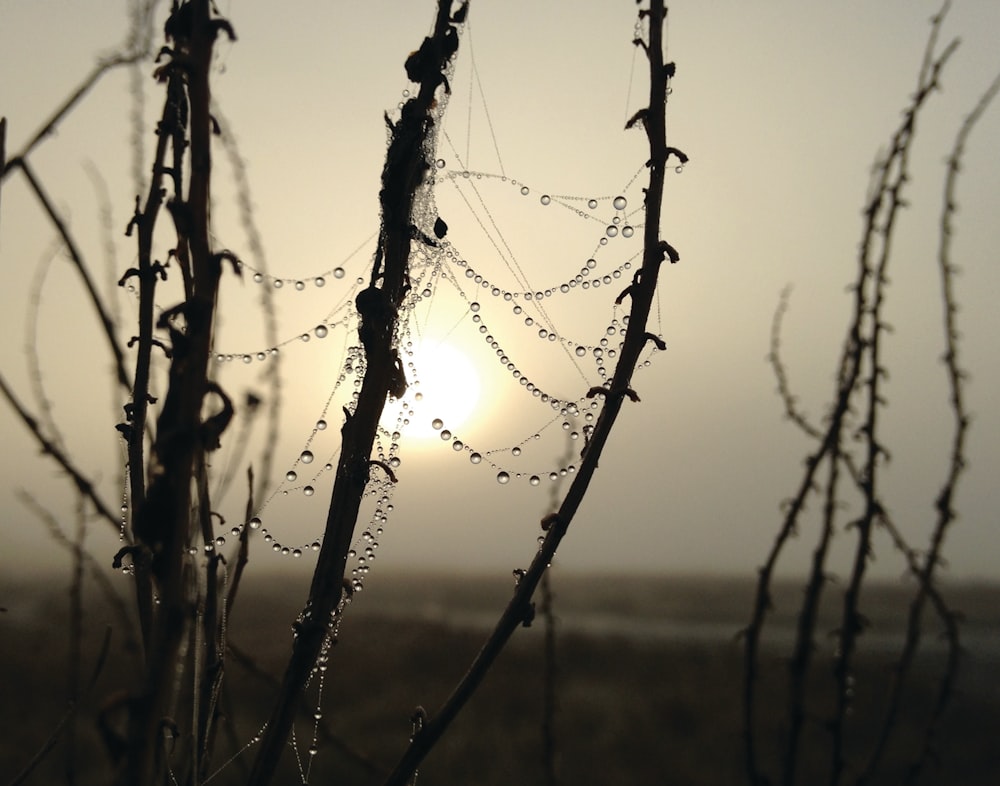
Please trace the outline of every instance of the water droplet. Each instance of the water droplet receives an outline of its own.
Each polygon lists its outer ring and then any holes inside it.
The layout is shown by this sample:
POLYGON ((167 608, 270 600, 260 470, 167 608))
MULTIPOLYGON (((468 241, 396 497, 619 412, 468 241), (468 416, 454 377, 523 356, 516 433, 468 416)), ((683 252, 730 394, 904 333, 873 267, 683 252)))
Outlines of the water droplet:
POLYGON ((482 455, 478 452, 474 452, 470 454, 470 462, 473 464, 477 464, 481 463, 482 459, 482 455))
POLYGON ((446 429, 440 432, 440 437, 443 441, 447 441, 451 439, 452 435, 450 430, 446 429))
POLYGON ((261 519, 258 517, 254 517, 249 520, 249 525, 251 529, 256 530, 260 528, 262 523, 261 519))
POLYGON ((316 327, 314 331, 316 337, 321 338, 325 338, 328 334, 328 328, 324 325, 321 324, 316 327))
POLYGON ((312 496, 315 492, 314 487, 306 485, 303 489, 303 494, 306 496, 312 496))
POLYGON ((293 470, 289 470, 286 474, 286 481, 290 482, 294 482, 297 478, 297 473, 293 470))
POLYGON ((540 478, 536 475, 532 475, 529 479, 529 483, 533 486, 538 486, 540 483, 540 478))
POLYGON ((526 186, 522 186, 520 190, 521 194, 527 196, 530 192, 529 188, 526 186))
POLYGON ((540 201, 542 205, 549 205, 551 202, 551 197, 547 194, 541 196, 540 201))
POLYGON ((589 258, 586 263, 586 269, 595 269, 597 265, 597 261, 593 258, 589 258))
POLYGON ((334 278, 338 279, 342 279, 345 275, 345 271, 343 267, 338 266, 333 270, 333 274, 334 278))
POLYGON ((633 236, 634 232, 634 228, 630 225, 623 226, 621 231, 623 237, 629 238, 633 236))
POLYGON ((225 537, 221 536, 218 536, 215 540, 215 545, 219 547, 220 547, 224 546, 226 542, 225 537))
POLYGON ((253 279, 254 283, 260 283, 264 280, 264 276, 259 272, 254 274, 253 279))
POLYGON ((431 427, 436 430, 441 430, 444 424, 442 419, 436 418, 432 420, 431 427))
POLYGON ((613 205, 615 209, 620 211, 625 209, 627 205, 627 199, 622 195, 616 197, 613 201, 613 205))
POLYGON ((275 279, 273 282, 273 286, 275 289, 279 289, 283 287, 284 283, 283 280, 279 279, 275 279))
POLYGON ((460 441, 456 439, 452 444, 452 449, 457 452, 463 450, 465 444, 460 441))
POLYGON ((325 430, 328 424, 325 420, 321 419, 317 421, 316 426, 317 430, 325 430))
POLYGON ((591 198, 588 202, 588 208, 592 210, 597 208, 598 206, 598 201, 595 199, 591 198))
POLYGON ((324 287, 326 282, 324 278, 320 276, 315 278, 313 284, 318 288, 324 287))
POLYGON ((510 475, 505 471, 500 471, 497 475, 497 482, 502 485, 507 484, 510 479, 510 475))
POLYGON ((515 446, 512 450, 512 455, 516 457, 521 455, 521 449, 519 446, 515 446))
POLYGON ((314 458, 314 454, 308 450, 304 450, 300 455, 299 460, 304 464, 309 464, 313 462, 314 458))
POLYGON ((436 160, 436 165, 438 169, 443 169, 446 165, 446 161, 442 158, 436 160))
POLYGON ((304 281, 299 280, 297 281, 296 281, 294 285, 296 290, 300 291, 304 290, 305 286, 305 285, 304 281))
POLYGON ((478 313, 481 307, 479 303, 477 302, 472 302, 469 307, 471 312, 476 313, 478 313))
POLYGON ((609 237, 616 237, 619 231, 617 226, 613 225, 608 225, 606 229, 606 235, 609 237))

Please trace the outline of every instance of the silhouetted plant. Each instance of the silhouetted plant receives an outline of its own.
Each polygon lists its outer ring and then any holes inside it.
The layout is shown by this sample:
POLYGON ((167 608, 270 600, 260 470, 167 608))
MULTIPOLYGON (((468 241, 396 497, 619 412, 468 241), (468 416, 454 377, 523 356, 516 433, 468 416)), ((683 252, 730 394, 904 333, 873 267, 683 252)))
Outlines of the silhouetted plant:
MULTIPOLYGON (((32 152, 109 68, 132 66, 134 116, 142 116, 138 64, 149 54, 154 2, 137 2, 126 52, 104 60, 23 149, 5 161, 5 123, 0 119, 0 164, 4 175, 20 170, 67 248, 104 332, 118 386, 130 398, 118 430, 127 449, 127 505, 109 505, 65 448, 38 385, 34 414, 0 376, 0 390, 43 450, 70 477, 80 508, 90 506, 125 541, 113 564, 133 577, 141 652, 133 685, 106 700, 97 720, 119 784, 205 783, 232 761, 216 762, 217 737, 229 735, 237 756, 255 749, 244 779, 257 786, 273 781, 298 717, 315 715, 315 735, 338 746, 373 778, 378 768, 334 739, 305 700, 306 687, 337 665, 333 654, 342 616, 361 584, 346 573, 363 497, 397 483, 394 465, 379 452, 379 425, 387 400, 402 398, 408 385, 401 345, 412 300, 415 249, 442 247, 449 227, 437 214, 430 177, 469 0, 438 0, 433 30, 403 62, 408 77, 417 87, 395 119, 385 116, 389 142, 379 197, 381 218, 371 271, 343 321, 358 337, 350 362, 360 390, 343 411, 340 455, 318 558, 282 679, 269 675, 226 634, 248 562, 256 512, 267 493, 281 387, 277 353, 270 358, 266 402, 252 393, 236 403, 212 375, 213 344, 222 276, 251 269, 242 255, 216 246, 210 215, 214 134, 229 158, 256 275, 264 276, 263 250, 253 220, 242 161, 222 112, 212 101, 209 80, 213 48, 219 35, 235 40, 235 30, 209 0, 173 1, 155 73, 165 93, 149 181, 127 230, 136 240, 135 264, 118 281, 137 295, 136 333, 122 344, 120 329, 67 225, 29 161, 32 152), (230 716, 224 675, 227 657, 267 684, 275 698, 269 719, 242 749, 230 716), (254 416, 260 406, 268 407, 269 435, 257 474, 247 468, 247 506, 227 563, 216 503, 241 475, 254 416), (225 437, 234 455, 229 469, 213 476, 208 461, 225 437), (171 218, 173 235, 165 261, 155 253, 164 212, 171 218), (163 282, 180 274, 180 301, 166 305, 163 282), (157 368, 166 376, 165 393, 154 397, 157 368), (237 409, 244 418, 236 436, 228 432, 237 409)), ((747 776, 755 786, 768 782, 757 725, 761 641, 771 601, 775 569, 814 492, 822 498, 821 527, 799 615, 789 672, 786 739, 779 767, 785 784, 799 780, 820 604, 829 576, 829 550, 846 484, 854 484, 861 503, 854 560, 843 601, 834 674, 827 778, 836 785, 849 774, 847 734, 859 637, 867 626, 860 599, 877 529, 886 531, 917 581, 903 649, 877 737, 855 780, 863 784, 878 774, 920 639, 923 609, 929 604, 946 631, 949 648, 938 697, 908 777, 918 776, 954 682, 959 650, 957 617, 942 597, 935 577, 961 471, 968 416, 964 408, 949 247, 955 184, 966 136, 999 87, 996 82, 964 125, 948 164, 940 250, 947 370, 955 422, 950 468, 938 502, 930 548, 918 553, 890 517, 877 480, 888 451, 880 436, 887 271, 917 118, 955 44, 935 55, 940 16, 936 18, 915 94, 872 179, 854 294, 854 317, 843 349, 830 415, 820 428, 798 411, 778 352, 785 294, 775 317, 771 358, 788 416, 817 443, 760 577, 751 621, 746 631, 744 707, 747 776), (849 446, 851 436, 860 441, 860 459, 849 446)), ((547 580, 552 559, 580 507, 625 400, 640 401, 631 381, 644 352, 666 347, 648 324, 662 264, 679 262, 679 252, 661 237, 662 202, 668 166, 686 164, 689 155, 666 143, 666 101, 677 67, 665 57, 663 0, 653 0, 639 14, 634 42, 649 64, 649 101, 625 125, 645 132, 649 148, 641 266, 614 302, 629 308, 613 374, 585 394, 600 407, 565 492, 540 521, 541 536, 528 568, 515 570, 515 590, 477 655, 440 708, 414 710, 412 737, 385 783, 407 784, 491 670, 517 628, 533 624, 535 592, 541 584, 547 647, 543 729, 547 781, 556 782, 554 633, 547 580)), ((69 539, 36 501, 29 505, 74 556, 70 642, 71 694, 78 699, 93 689, 108 647, 106 640, 89 684, 81 676, 82 575, 94 567, 84 548, 82 527, 69 539)), ((72 735, 73 707, 14 782, 22 782, 62 735, 72 735)), ((274 312, 267 293, 263 298, 270 345, 277 346, 274 312)), ((134 123, 134 157, 142 157, 141 122, 134 123)))
MULTIPOLYGON (((141 674, 135 685, 103 706, 99 722, 120 783, 203 782, 211 776, 210 764, 221 717, 227 624, 247 561, 255 492, 254 475, 249 472, 246 523, 240 526, 235 566, 227 567, 216 532, 207 455, 218 449, 237 406, 210 373, 220 280, 229 267, 240 276, 246 266, 234 252, 214 247, 209 211, 212 171, 212 135, 224 132, 210 98, 210 65, 217 36, 236 37, 232 26, 205 0, 174 1, 164 29, 168 44, 159 51, 156 75, 166 94, 157 128, 151 179, 126 230, 136 240, 136 261, 118 281, 138 295, 137 326, 126 347, 135 353, 130 364, 110 313, 69 230, 28 162, 28 155, 109 67, 138 63, 148 50, 149 36, 134 28, 128 54, 106 60, 21 152, 4 165, 4 174, 20 169, 58 232, 84 282, 114 358, 117 381, 130 397, 118 429, 127 447, 127 500, 120 517, 111 510, 62 446, 54 422, 37 420, 0 379, 11 405, 45 450, 70 476, 83 499, 120 532, 124 543, 113 564, 133 576, 142 650, 141 674), (156 258, 156 235, 164 210, 171 218, 175 239, 165 262, 156 258), (180 302, 163 308, 159 285, 179 272, 183 291, 180 302), (153 396, 152 377, 161 357, 167 363, 164 395, 153 396)), ((380 195, 381 227, 369 282, 355 297, 362 383, 351 408, 345 407, 341 449, 327 522, 307 603, 295 624, 294 647, 269 721, 262 727, 249 783, 262 784, 271 781, 309 681, 329 658, 341 616, 357 585, 344 577, 359 510, 373 471, 396 483, 392 466, 372 454, 386 398, 401 398, 407 386, 398 344, 411 282, 412 245, 436 246, 449 229, 434 212, 427 174, 433 167, 437 133, 450 90, 448 79, 469 3, 439 0, 434 30, 405 61, 406 74, 420 89, 403 104, 398 121, 385 116, 390 136, 380 195)), ((531 597, 582 501, 624 400, 639 401, 630 380, 642 353, 650 343, 664 350, 663 340, 648 331, 647 322, 662 261, 677 262, 679 253, 658 234, 664 177, 670 156, 686 161, 686 155, 665 143, 665 102, 675 65, 664 62, 662 32, 666 12, 661 0, 638 15, 648 19, 649 40, 635 39, 650 61, 650 105, 627 125, 644 127, 650 149, 643 262, 615 304, 632 303, 614 377, 586 393, 603 404, 566 497, 541 523, 544 536, 529 568, 519 572, 515 593, 482 651, 445 705, 434 714, 417 713, 412 742, 387 783, 406 783, 474 691, 514 631, 535 615, 531 597)), ((242 212, 252 247, 262 256, 245 198, 242 212)), ((147 24, 155 3, 134 6, 136 24, 147 24)), ((243 173, 230 136, 222 136, 238 179, 243 173)), ((74 545, 78 577, 85 562, 78 542, 74 545)), ((272 400, 277 400, 277 365, 272 368, 272 400)), ((132 145, 140 155, 143 137, 136 133, 132 145)), ((252 412, 259 403, 248 397, 245 408, 252 412)), ((74 626, 82 615, 75 600, 74 626)), ((143 92, 133 84, 136 104, 143 92)))
POLYGON ((780 354, 781 322, 788 305, 789 289, 783 293, 773 323, 770 359, 788 418, 819 445, 805 460, 805 470, 794 495, 783 503, 784 520, 760 573, 751 621, 744 633, 744 726, 747 776, 755 786, 772 783, 763 760, 766 747, 757 731, 762 701, 758 687, 763 660, 761 642, 768 613, 773 607, 774 573, 788 543, 800 530, 808 499, 817 494, 822 501, 820 525, 798 615, 797 631, 789 663, 784 738, 778 768, 780 784, 813 783, 821 776, 834 786, 850 776, 860 786, 880 776, 888 741, 895 731, 907 680, 920 642, 924 609, 929 603, 942 628, 947 645, 937 701, 926 719, 924 744, 910 752, 904 782, 914 783, 932 751, 933 736, 953 689, 960 654, 958 616, 945 602, 937 580, 945 535, 956 514, 952 501, 965 461, 963 450, 969 419, 963 403, 963 372, 958 364, 957 305, 953 288, 954 267, 949 258, 955 186, 965 139, 1000 85, 995 81, 962 126, 949 160, 941 218, 939 258, 944 326, 944 363, 955 425, 948 472, 935 506, 936 518, 927 548, 920 552, 891 517, 879 480, 881 466, 891 458, 880 428, 880 412, 887 404, 883 391, 888 372, 883 359, 883 341, 891 329, 884 316, 893 239, 900 211, 907 205, 902 195, 910 178, 908 164, 918 116, 939 84, 940 73, 959 43, 955 40, 937 52, 937 38, 948 4, 934 17, 915 92, 885 152, 876 161, 865 207, 857 276, 852 286, 853 312, 838 367, 833 400, 822 425, 814 424, 798 409, 780 354), (916 586, 906 625, 906 633, 876 733, 864 757, 847 742, 857 684, 858 641, 871 624, 863 612, 861 597, 879 528, 902 555, 916 586), (856 491, 861 513, 843 528, 856 536, 853 560, 843 594, 833 662, 832 710, 819 709, 810 678, 815 669, 816 638, 822 596, 833 578, 830 545, 840 526, 836 520, 851 500, 843 475, 856 491), (806 770, 803 763, 804 731, 818 715, 830 736, 826 774, 806 770))

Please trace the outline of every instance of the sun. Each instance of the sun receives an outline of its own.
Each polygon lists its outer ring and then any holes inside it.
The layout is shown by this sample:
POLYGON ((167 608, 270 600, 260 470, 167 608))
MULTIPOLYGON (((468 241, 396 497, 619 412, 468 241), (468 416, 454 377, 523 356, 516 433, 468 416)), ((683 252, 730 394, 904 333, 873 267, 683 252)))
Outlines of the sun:
POLYGON ((403 356, 407 380, 410 384, 405 398, 412 407, 413 413, 404 431, 407 436, 420 439, 439 438, 444 430, 454 432, 465 424, 474 413, 479 402, 481 389, 479 374, 466 354, 449 342, 424 338, 413 346, 411 355, 403 356))

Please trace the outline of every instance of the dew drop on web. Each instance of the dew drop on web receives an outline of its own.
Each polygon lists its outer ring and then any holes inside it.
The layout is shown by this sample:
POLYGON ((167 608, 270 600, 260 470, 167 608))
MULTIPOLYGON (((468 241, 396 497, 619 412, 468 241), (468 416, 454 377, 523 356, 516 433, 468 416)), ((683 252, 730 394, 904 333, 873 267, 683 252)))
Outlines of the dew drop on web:
POLYGON ((297 478, 297 474, 294 470, 290 470, 285 474, 286 481, 290 482, 294 482, 297 478))
POLYGON ((473 464, 477 464, 481 463, 482 459, 482 455, 478 452, 474 452, 470 454, 470 462, 473 464))
POLYGON ((325 338, 328 334, 328 328, 324 325, 320 324, 315 328, 314 332, 317 338, 325 338))
POLYGON ((598 203, 596 199, 591 198, 588 202, 588 208, 592 210, 596 209, 598 207, 598 203))
POLYGON ((540 483, 540 478, 536 475, 532 475, 529 479, 529 483, 533 486, 538 486, 540 483))
POLYGON ((618 196, 613 200, 613 205, 615 209, 620 211, 625 209, 627 205, 627 199, 623 196, 618 196))
POLYGON ((505 471, 500 471, 497 475, 497 482, 502 485, 504 485, 508 483, 510 479, 509 473, 505 471))
POLYGON ((435 430, 441 430, 444 424, 442 419, 436 418, 432 420, 431 426, 435 430))
POLYGON ((314 456, 312 452, 308 450, 304 450, 300 455, 300 461, 305 464, 309 464, 313 462, 314 456))
POLYGON ((345 277, 345 272, 344 268, 337 266, 333 271, 334 278, 341 279, 345 277))

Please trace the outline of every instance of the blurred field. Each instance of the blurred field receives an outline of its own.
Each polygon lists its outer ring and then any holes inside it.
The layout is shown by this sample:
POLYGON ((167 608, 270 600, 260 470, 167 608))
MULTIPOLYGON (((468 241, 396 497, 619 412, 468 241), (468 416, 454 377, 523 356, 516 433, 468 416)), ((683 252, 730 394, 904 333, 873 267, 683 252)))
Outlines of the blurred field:
MULTIPOLYGON (((561 784, 742 784, 741 645, 734 639, 749 614, 751 584, 744 580, 565 576, 555 573, 557 626, 556 740, 561 784)), ((481 644, 486 630, 510 593, 512 577, 375 576, 349 609, 323 687, 324 728, 310 783, 379 784, 407 743, 412 711, 419 703, 432 712, 443 701, 481 644)), ((420 770, 419 784, 544 784, 542 760, 543 631, 541 620, 518 633, 481 690, 420 770)), ((68 623, 65 582, 12 583, 0 583, 0 666, 0 777, 7 783, 48 737, 66 708, 68 623)), ((1000 586, 959 585, 948 588, 952 604, 966 614, 963 671, 931 764, 920 783, 993 786, 1000 781, 1000 756, 994 744, 1000 724, 1000 586)), ((257 670, 278 676, 291 639, 290 624, 304 595, 304 576, 292 581, 270 577, 246 585, 231 617, 230 639, 251 661, 231 659, 223 710, 236 721, 231 735, 220 737, 218 763, 244 744, 264 722, 273 687, 257 670)), ((94 701, 86 702, 49 757, 26 783, 65 783, 70 734, 74 734, 74 784, 107 783, 106 754, 94 731, 95 707, 128 677, 130 669, 122 627, 89 586, 82 669, 86 680, 106 623, 114 625, 113 654, 100 677, 94 701)), ((865 599, 874 630, 863 640, 852 746, 871 737, 873 713, 887 684, 906 594, 896 587, 869 591, 865 599)), ((784 662, 798 587, 780 590, 766 658, 763 740, 776 739, 783 713, 784 662)), ((930 629, 901 723, 901 740, 912 745, 935 690, 941 652, 930 629)), ((808 742, 823 744, 822 723, 833 641, 821 640, 808 742)), ((246 755, 228 767, 210 783, 241 783, 246 755)), ((304 759, 313 728, 304 715, 296 730, 304 759)), ((292 755, 287 756, 280 784, 301 783, 292 755)), ((899 748, 890 750, 889 770, 898 770, 899 748)), ((821 758, 810 762, 820 773, 827 762, 821 758)), ((836 627, 831 615, 821 629, 836 627)))

